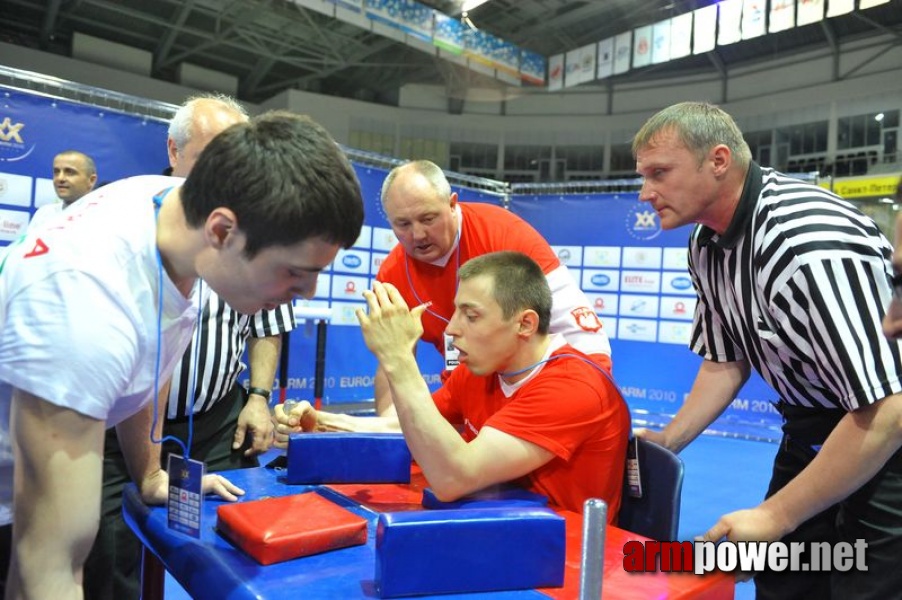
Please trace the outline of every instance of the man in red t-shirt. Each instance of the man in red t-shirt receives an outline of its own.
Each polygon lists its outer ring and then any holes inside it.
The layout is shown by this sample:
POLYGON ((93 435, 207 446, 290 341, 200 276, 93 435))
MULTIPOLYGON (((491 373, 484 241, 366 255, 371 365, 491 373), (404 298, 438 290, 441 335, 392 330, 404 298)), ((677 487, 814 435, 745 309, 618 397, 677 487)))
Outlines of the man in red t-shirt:
MULTIPOLYGON (((471 258, 491 252, 506 250, 522 252, 538 263, 545 275, 553 297, 550 332, 562 334, 567 342, 588 355, 609 371, 611 367, 609 340, 588 299, 543 237, 523 219, 500 207, 482 203, 459 203, 440 167, 429 161, 421 160, 404 164, 392 170, 384 181, 381 194, 383 209, 399 243, 383 261, 376 279, 395 286, 409 307, 431 302, 423 317, 423 340, 433 345, 445 359, 445 378, 457 364, 457 354, 448 343, 445 331, 452 313, 459 268, 471 258)), ((375 376, 375 400, 377 415, 390 414, 391 401, 381 366, 375 376)))
POLYGON ((277 406, 276 446, 287 446, 288 434, 297 431, 379 431, 399 424, 412 454, 438 499, 449 501, 501 482, 517 481, 529 489, 547 496, 552 505, 579 512, 586 498, 601 498, 607 502, 609 520, 614 523, 619 509, 630 420, 628 409, 609 374, 595 361, 566 343, 562 335, 550 334, 552 295, 543 271, 536 262, 520 252, 494 252, 470 260, 459 269, 460 280, 447 328, 451 346, 459 353, 460 368, 454 370, 441 388, 431 395, 412 352, 422 333, 424 313, 431 307, 421 303, 411 310, 395 286, 378 282, 365 294, 369 311, 357 310, 366 344, 382 365, 397 414, 390 417, 358 417, 317 411, 304 401, 287 415, 277 406))

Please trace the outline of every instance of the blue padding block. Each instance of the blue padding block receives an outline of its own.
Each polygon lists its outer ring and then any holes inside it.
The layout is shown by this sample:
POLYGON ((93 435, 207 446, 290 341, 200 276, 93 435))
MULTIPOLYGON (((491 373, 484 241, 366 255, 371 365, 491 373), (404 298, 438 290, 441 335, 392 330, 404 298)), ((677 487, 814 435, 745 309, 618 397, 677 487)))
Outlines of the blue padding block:
POLYGON ((375 586, 381 598, 388 598, 411 595, 480 592, 563 586, 565 559, 565 520, 548 508, 509 507, 384 513, 379 516, 376 535, 375 586))
POLYGON ((528 507, 534 507, 547 506, 548 501, 546 496, 518 487, 510 485, 502 485, 484 489, 453 501, 442 501, 438 499, 430 488, 425 488, 423 492, 422 504, 424 508, 433 509, 480 508, 493 508, 523 506, 528 507))
POLYGON ((290 435, 287 457, 286 484, 355 483, 406 483, 410 482, 411 455, 403 436, 399 434, 377 434, 331 433, 295 434, 290 435))

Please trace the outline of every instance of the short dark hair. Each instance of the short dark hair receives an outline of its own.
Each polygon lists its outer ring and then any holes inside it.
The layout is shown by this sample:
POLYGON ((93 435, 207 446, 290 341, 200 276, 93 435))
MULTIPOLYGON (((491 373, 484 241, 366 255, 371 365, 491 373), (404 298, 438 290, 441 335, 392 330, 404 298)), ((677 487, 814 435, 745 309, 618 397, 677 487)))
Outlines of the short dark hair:
POLYGON ((469 260, 459 269, 459 277, 461 281, 484 275, 492 278, 492 296, 502 309, 503 318, 509 319, 518 311, 526 309, 534 310, 539 317, 538 332, 542 334, 548 334, 551 317, 552 295, 545 275, 539 265, 531 258, 523 253, 512 251, 501 251, 482 255, 469 260))
POLYGON ((364 213, 361 192, 354 170, 342 151, 325 129, 308 117, 284 111, 271 111, 243 123, 233 125, 214 138, 203 150, 182 188, 182 199, 187 223, 194 228, 200 227, 216 207, 227 207, 235 213, 240 228, 247 236, 245 253, 249 259, 267 247, 292 245, 314 237, 348 248, 357 240, 362 226, 364 213))

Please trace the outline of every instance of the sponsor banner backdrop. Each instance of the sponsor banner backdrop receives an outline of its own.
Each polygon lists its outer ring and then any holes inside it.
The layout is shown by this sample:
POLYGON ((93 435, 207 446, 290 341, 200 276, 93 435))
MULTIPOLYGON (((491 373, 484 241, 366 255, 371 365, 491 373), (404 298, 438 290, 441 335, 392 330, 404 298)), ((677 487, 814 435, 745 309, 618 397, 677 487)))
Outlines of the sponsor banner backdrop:
MULTIPOLYGON (((543 196, 518 194, 511 198, 510 209, 532 224, 548 241, 573 273, 582 272, 579 281, 611 339, 615 377, 636 418, 665 423, 676 412, 691 388, 701 359, 688 348, 696 297, 687 269, 687 249, 690 226, 668 231, 661 229, 658 217, 647 204, 639 202, 636 193, 543 196)), ((776 393, 754 374, 718 422, 719 430, 734 433, 751 430, 748 435, 775 435, 781 419, 770 402, 777 401, 776 393)))

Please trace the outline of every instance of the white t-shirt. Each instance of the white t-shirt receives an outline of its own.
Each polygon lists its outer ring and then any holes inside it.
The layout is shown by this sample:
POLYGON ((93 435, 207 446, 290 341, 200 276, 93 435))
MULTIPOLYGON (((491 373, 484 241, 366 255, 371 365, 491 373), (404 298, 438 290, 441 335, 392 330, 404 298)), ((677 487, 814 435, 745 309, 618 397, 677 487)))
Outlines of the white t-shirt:
POLYGON ((62 201, 57 201, 39 207, 32 217, 27 228, 27 232, 30 232, 63 212, 63 211, 66 206, 62 201))
POLYGON ((141 176, 112 183, 84 197, 65 211, 67 217, 28 233, 25 238, 0 252, 0 475, 0 524, 9 521, 12 496, 11 468, 12 460, 9 420, 11 392, 14 387, 112 426, 137 412, 152 399, 155 382, 161 386, 171 374, 189 342, 206 288, 198 283, 187 300, 177 289, 161 266, 156 245, 154 195, 181 183, 180 179, 157 176, 141 176), (158 309, 162 277, 162 311, 158 309))

